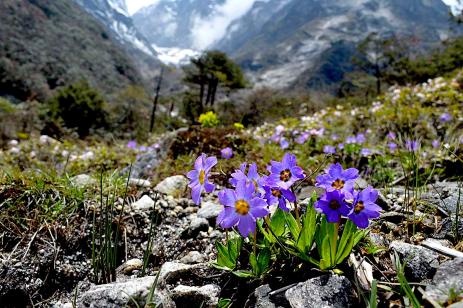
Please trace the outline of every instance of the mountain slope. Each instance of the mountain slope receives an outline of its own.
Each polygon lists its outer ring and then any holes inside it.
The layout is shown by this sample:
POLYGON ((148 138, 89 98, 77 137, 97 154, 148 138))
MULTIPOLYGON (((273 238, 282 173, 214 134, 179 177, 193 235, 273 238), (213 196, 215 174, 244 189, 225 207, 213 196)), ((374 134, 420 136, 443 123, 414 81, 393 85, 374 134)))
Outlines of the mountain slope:
POLYGON ((252 72, 257 84, 280 88, 290 87, 297 84, 303 87, 316 88, 325 83, 333 83, 339 81, 345 71, 351 69, 343 62, 350 58, 355 46, 371 32, 411 36, 417 37, 420 41, 419 48, 425 48, 437 43, 447 35, 449 26, 448 19, 448 7, 440 0, 346 0, 342 1, 328 0, 296 0, 284 1, 269 0, 255 2, 253 8, 244 16, 230 25, 226 35, 215 47, 229 52, 243 67, 252 72))
POLYGON ((111 40, 107 31, 91 16, 70 0, 1 0, 0 8, 0 95, 8 95, 24 100, 30 98, 44 99, 50 96, 53 89, 83 79, 89 80, 90 84, 106 93, 110 93, 129 84, 141 83, 141 78, 133 64, 120 47, 111 40))

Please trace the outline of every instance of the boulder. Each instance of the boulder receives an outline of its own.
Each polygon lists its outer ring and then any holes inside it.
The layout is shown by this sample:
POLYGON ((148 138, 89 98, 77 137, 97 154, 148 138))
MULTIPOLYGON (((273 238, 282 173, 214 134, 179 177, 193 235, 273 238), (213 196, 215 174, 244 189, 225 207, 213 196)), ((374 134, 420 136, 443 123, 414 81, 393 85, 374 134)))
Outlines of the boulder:
POLYGON ((354 304, 352 298, 355 297, 354 288, 350 282, 346 277, 332 274, 322 276, 310 279, 295 286, 289 289, 284 293, 292 308, 319 307, 337 307, 341 308, 350 307, 354 304))
POLYGON ((181 197, 185 192, 187 190, 188 180, 185 176, 181 175, 177 175, 175 176, 167 177, 162 181, 155 186, 155 190, 161 193, 172 196, 176 198, 181 197))
POLYGON ((406 263, 405 270, 406 274, 412 282, 419 282, 425 279, 431 278, 435 274, 436 270, 439 266, 439 254, 431 250, 424 247, 410 244, 399 241, 394 241, 389 245, 390 249, 394 249, 398 254, 401 260, 400 260, 402 264, 406 263))
POLYGON ((426 287, 426 294, 433 300, 441 304, 445 304, 450 298, 451 293, 458 294, 462 295, 463 289, 463 258, 458 258, 442 263, 437 270, 434 276, 431 284, 426 287))

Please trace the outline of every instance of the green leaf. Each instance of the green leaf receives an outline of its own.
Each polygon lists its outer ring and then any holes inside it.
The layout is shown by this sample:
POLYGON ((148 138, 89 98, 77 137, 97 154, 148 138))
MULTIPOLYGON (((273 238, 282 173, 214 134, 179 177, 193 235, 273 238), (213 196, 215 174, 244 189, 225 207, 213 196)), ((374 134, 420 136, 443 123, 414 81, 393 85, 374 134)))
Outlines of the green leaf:
POLYGON ((336 256, 337 264, 339 264, 338 261, 341 257, 341 255, 345 253, 345 249, 346 245, 350 242, 353 237, 355 233, 356 228, 352 221, 348 220, 344 226, 344 228, 340 241, 338 242, 336 256))
POLYGON ((312 248, 315 234, 317 226, 316 221, 316 212, 313 206, 309 205, 305 214, 304 214, 302 219, 303 223, 299 238, 297 242, 297 246, 301 252, 308 253, 311 248, 312 248))
POLYGON ((235 265, 230 258, 229 252, 228 251, 228 247, 218 241, 216 242, 217 256, 217 262, 216 260, 217 265, 224 268, 228 268, 229 270, 233 270, 235 265))
POLYGON ((252 272, 243 270, 238 270, 240 271, 233 271, 232 273, 237 276, 241 278, 247 278, 254 277, 254 274, 252 272))
POLYGON ((257 262, 259 273, 258 271, 258 276, 262 275, 263 274, 267 271, 270 261, 271 253, 269 249, 267 248, 263 248, 265 249, 261 250, 257 258, 257 262))
POLYGON ((258 276, 258 272, 259 270, 257 262, 257 258, 254 252, 250 254, 249 259, 250 264, 252 269, 253 274, 256 276, 258 276))
POLYGON ((285 213, 282 209, 278 208, 277 209, 271 219, 270 227, 275 235, 277 236, 281 236, 284 234, 285 230, 285 213))
POLYGON ((296 241, 299 237, 300 232, 300 228, 296 220, 291 213, 287 212, 284 212, 285 216, 285 220, 287 225, 294 240, 296 241))
POLYGON ((373 279, 371 285, 371 290, 369 302, 369 308, 376 308, 377 306, 377 280, 375 279, 373 279))
POLYGON ((354 241, 354 237, 352 235, 349 239, 348 243, 345 245, 344 249, 340 254, 340 251, 337 252, 336 261, 336 265, 337 265, 343 262, 346 257, 351 253, 353 246, 354 241))

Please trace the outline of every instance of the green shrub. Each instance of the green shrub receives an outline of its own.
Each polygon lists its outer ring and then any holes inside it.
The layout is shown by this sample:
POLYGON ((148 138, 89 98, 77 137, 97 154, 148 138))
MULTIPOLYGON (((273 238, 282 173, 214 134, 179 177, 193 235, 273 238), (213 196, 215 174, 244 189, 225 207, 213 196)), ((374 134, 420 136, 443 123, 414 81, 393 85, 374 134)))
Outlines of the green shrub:
POLYGON ((208 128, 212 128, 217 127, 220 123, 219 119, 218 119, 216 114, 212 111, 210 111, 200 115, 199 120, 200 123, 203 127, 208 128))
POLYGON ((58 92, 49 102, 49 116, 54 120, 62 120, 64 125, 67 127, 76 129, 80 137, 84 137, 88 135, 91 128, 98 128, 107 127, 107 116, 104 109, 105 105, 105 101, 104 100, 98 91, 90 87, 86 81, 82 81, 75 84, 70 85, 58 91, 58 92))

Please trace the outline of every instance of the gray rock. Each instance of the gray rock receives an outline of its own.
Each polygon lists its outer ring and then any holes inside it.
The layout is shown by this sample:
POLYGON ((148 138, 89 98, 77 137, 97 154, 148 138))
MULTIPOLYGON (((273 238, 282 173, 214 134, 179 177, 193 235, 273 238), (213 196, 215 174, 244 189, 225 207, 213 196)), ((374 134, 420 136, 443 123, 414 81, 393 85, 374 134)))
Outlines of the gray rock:
POLYGON ((180 262, 187 264, 191 264, 202 263, 207 261, 207 257, 201 254, 200 252, 196 251, 190 251, 188 254, 180 259, 180 262))
POLYGON ((359 178, 356 179, 355 183, 355 187, 358 189, 362 190, 368 187, 369 184, 368 183, 365 179, 359 177, 359 178))
POLYGON ((130 178, 128 184, 132 186, 137 186, 147 188, 151 187, 151 183, 150 181, 136 178, 130 178))
MULTIPOLYGON (((152 287, 156 277, 152 276, 139 278, 126 281, 100 285, 94 285, 87 291, 78 296, 78 307, 92 307, 96 308, 103 307, 109 308, 124 307, 136 301, 139 306, 141 307, 145 306, 149 292, 152 287)), ((163 308, 175 307, 175 304, 162 292, 156 289, 153 301, 158 308, 161 304, 163 308)))
POLYGON ((451 290, 457 293, 460 292, 460 297, 463 291, 463 258, 458 258, 442 263, 441 265, 437 270, 434 276, 431 284, 426 287, 426 292, 429 297, 440 304, 444 304, 449 298, 451 290))
POLYGON ((448 214, 454 216, 457 211, 457 207, 459 203, 460 209, 460 214, 463 210, 463 188, 460 194, 458 193, 458 189, 456 189, 451 192, 449 196, 441 201, 441 207, 445 210, 446 210, 448 214))
POLYGON ((200 208, 197 213, 198 217, 207 219, 211 222, 213 222, 223 209, 223 206, 215 202, 211 201, 207 201, 203 202, 200 208))
POLYGON ((175 303, 177 307, 217 307, 220 293, 221 289, 218 285, 209 284, 201 287, 180 285, 176 286, 171 292, 170 296, 175 303))
POLYGON ((319 307, 336 307, 343 308, 352 306, 352 299, 355 295, 353 289, 354 289, 347 277, 330 274, 310 279, 295 286, 287 290, 285 293, 286 298, 289 302, 292 308, 319 307))
POLYGON ((273 303, 269 297, 269 293, 272 291, 268 284, 256 288, 256 289, 254 293, 255 299, 256 301, 254 307, 257 308, 276 308, 275 304, 273 303))
POLYGON ((142 268, 143 266, 143 261, 139 259, 130 259, 120 266, 119 270, 125 274, 127 275, 132 273, 134 270, 138 270, 142 268))
POLYGON ((168 285, 178 285, 180 282, 185 285, 195 285, 199 281, 205 284, 209 284, 219 282, 213 278, 210 279, 206 277, 212 277, 216 275, 221 272, 214 268, 208 263, 203 263, 191 265, 178 262, 167 262, 162 265, 160 270, 158 284, 161 287, 168 285))
POLYGON ((393 241, 390 245, 390 249, 394 249, 398 254, 401 259, 401 264, 406 263, 405 270, 407 277, 410 277, 410 281, 415 282, 419 282, 427 278, 431 278, 434 274, 439 265, 439 254, 429 249, 423 247, 410 244, 399 241, 393 241))
POLYGON ((209 227, 209 223, 208 222, 205 218, 196 217, 191 220, 190 224, 182 233, 182 238, 191 238, 195 237, 202 231, 207 231, 209 227))
POLYGON ((162 181, 156 185, 155 190, 164 194, 172 196, 177 198, 182 196, 185 192, 187 190, 188 180, 185 176, 181 175, 175 175, 177 176, 173 176, 166 178, 162 181))
MULTIPOLYGON (((159 149, 148 152, 142 155, 138 156, 137 160, 133 164, 131 170, 131 177, 138 178, 144 178, 148 177, 153 170, 155 170, 166 157, 173 142, 177 137, 178 133, 189 130, 187 128, 182 128, 175 131, 165 134, 162 139, 158 142, 160 145, 159 149)), ((126 175, 129 173, 130 168, 128 167, 122 170, 121 174, 126 175)))
POLYGON ((97 184, 97 180, 93 178, 89 175, 85 174, 81 174, 71 178, 71 183, 75 186, 79 188, 84 188, 90 186, 96 186, 97 184))
POLYGON ((131 204, 132 209, 135 210, 141 211, 148 210, 154 208, 154 202, 148 195, 144 195, 142 198, 135 202, 131 204))
MULTIPOLYGON (((440 227, 433 236, 434 238, 441 239, 445 239, 454 240, 455 236, 455 229, 456 225, 455 216, 451 216, 451 217, 444 218, 441 223, 440 227)), ((458 233, 459 235, 463 235, 463 220, 461 217, 458 221, 458 233)))

